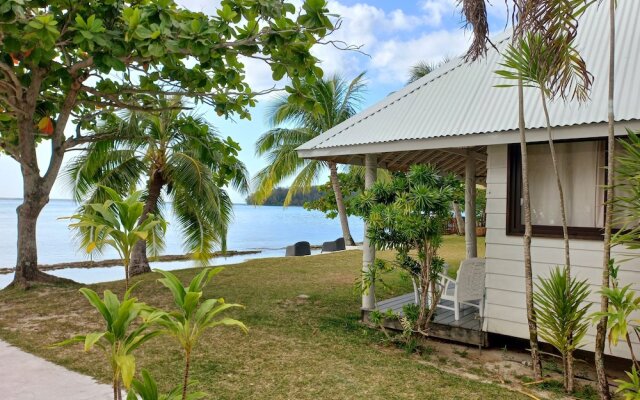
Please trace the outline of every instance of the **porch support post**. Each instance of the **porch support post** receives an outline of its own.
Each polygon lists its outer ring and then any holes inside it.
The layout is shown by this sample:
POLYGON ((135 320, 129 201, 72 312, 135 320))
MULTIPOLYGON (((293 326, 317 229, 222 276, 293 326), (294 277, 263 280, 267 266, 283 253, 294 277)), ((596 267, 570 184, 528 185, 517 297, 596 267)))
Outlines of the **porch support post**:
POLYGON ((476 217, 475 211, 476 207, 476 161, 472 151, 467 148, 466 155, 465 182, 465 230, 466 252, 467 258, 473 258, 477 257, 476 217))
MULTIPOLYGON (((371 188, 376 181, 377 177, 377 158, 375 154, 367 154, 365 157, 365 189, 371 188)), ((368 272, 373 265, 375 258, 375 247, 371 245, 367 236, 367 225, 365 222, 364 227, 363 254, 363 279, 365 273, 368 272)), ((371 310, 375 309, 375 285, 372 283, 368 291, 362 295, 362 310, 371 310)))

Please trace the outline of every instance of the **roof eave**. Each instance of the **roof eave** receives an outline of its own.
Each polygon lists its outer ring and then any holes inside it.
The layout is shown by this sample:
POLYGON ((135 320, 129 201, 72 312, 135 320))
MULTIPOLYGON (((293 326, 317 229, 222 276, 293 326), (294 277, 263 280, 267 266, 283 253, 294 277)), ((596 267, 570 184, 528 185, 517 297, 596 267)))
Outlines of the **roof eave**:
MULTIPOLYGON (((480 133, 452 136, 373 143, 332 147, 310 148, 302 146, 297 149, 298 155, 303 158, 312 159, 330 159, 334 157, 338 157, 395 152, 400 152, 454 148, 460 148, 518 143, 520 139, 517 130, 498 132, 480 133)), ((566 140, 607 137, 607 129, 596 129, 600 126, 607 127, 605 122, 594 123, 553 128, 554 140, 566 140), (585 127, 596 128, 586 130, 585 127)), ((630 121, 621 121, 616 123, 616 134, 621 136, 626 134, 625 128, 640 130, 640 121, 635 119, 630 121)), ((546 129, 527 130, 527 142, 542 142, 548 139, 546 129)))

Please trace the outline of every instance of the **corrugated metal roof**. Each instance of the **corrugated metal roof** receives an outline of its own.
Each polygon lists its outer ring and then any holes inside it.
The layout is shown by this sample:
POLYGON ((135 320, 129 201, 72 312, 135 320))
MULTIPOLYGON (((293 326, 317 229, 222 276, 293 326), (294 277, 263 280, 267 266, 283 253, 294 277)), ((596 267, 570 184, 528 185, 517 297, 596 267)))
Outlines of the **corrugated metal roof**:
MULTIPOLYGON (((454 59, 429 75, 395 93, 301 146, 301 152, 340 147, 395 142, 416 139, 425 139, 517 130, 517 90, 513 88, 495 88, 497 84, 512 83, 494 74, 502 59, 497 51, 491 49, 485 59, 472 63, 465 63, 462 58, 454 59)), ((594 78, 590 101, 584 102, 555 100, 548 105, 553 126, 568 126, 603 122, 607 121, 608 65, 608 8, 593 5, 581 19, 576 45, 594 78)), ((640 16, 640 0, 619 0, 617 13, 616 80, 615 114, 617 121, 640 120, 640 75, 638 71, 640 64, 640 30, 636 27, 640 16)), ((536 89, 525 88, 525 103, 526 121, 528 129, 543 128, 545 124, 539 93, 536 89)), ((502 50, 509 44, 509 35, 503 35, 497 40, 497 47, 502 50)))

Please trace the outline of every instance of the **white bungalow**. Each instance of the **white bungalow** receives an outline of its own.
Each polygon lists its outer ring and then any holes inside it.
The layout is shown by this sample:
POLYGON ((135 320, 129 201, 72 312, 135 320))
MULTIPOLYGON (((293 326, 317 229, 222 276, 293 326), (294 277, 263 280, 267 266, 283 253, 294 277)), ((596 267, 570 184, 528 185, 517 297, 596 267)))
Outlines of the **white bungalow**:
MULTIPOLYGON (((485 335, 492 333, 521 338, 528 338, 526 317, 520 186, 521 178, 516 88, 495 88, 505 81, 494 73, 502 59, 497 51, 491 50, 486 58, 474 63, 465 63, 462 58, 455 59, 418 81, 388 96, 383 100, 300 147, 298 151, 301 157, 367 166, 367 186, 375 181, 375 167, 404 171, 414 163, 431 163, 446 172, 454 172, 465 179, 467 188, 475 188, 476 181, 487 186, 485 309, 477 329, 485 335)), ((558 100, 550 104, 550 114, 560 162, 570 226, 572 269, 574 275, 591 283, 593 310, 599 307, 599 286, 603 259, 602 240, 606 137, 607 133, 608 11, 594 5, 581 20, 577 46, 594 78, 591 100, 585 103, 558 100)), ((552 267, 563 264, 563 248, 557 192, 548 148, 544 119, 538 90, 525 88, 525 107, 534 229, 532 248, 534 276, 546 276, 552 267)), ((640 2, 636 0, 620 0, 617 14, 618 25, 615 100, 616 135, 625 136, 626 128, 640 130, 640 31, 636 23, 640 18, 640 2)), ((613 257, 621 262, 620 280, 623 284, 640 283, 640 253, 623 248, 614 248, 613 257)), ((477 256, 474 217, 470 212, 466 221, 467 254, 469 258, 477 256)), ((365 240, 363 262, 366 269, 374 256, 374 251, 365 240)), ((363 298, 362 308, 366 311, 376 307, 372 294, 363 298)), ((630 357, 625 345, 610 349, 615 356, 630 357)), ((595 329, 587 337, 586 350, 593 350, 595 329)), ((474 195, 467 190, 467 209, 473 209, 474 195)), ((412 294, 392 301, 398 304, 412 301, 412 294)), ((497 41, 498 49, 504 49, 509 42, 509 37, 497 41)), ((465 332, 459 331, 447 335, 464 340, 465 332)), ((445 323, 465 329, 471 326, 452 323, 445 323)))

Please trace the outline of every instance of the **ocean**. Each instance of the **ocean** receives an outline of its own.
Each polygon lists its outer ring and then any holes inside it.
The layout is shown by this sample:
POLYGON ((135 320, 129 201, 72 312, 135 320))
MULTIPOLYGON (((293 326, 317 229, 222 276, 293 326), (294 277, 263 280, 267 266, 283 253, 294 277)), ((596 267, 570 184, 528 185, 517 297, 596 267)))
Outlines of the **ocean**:
MULTIPOLYGON (((255 254, 213 259, 211 265, 218 265, 238 263, 253 258, 284 256, 285 247, 298 241, 307 241, 314 245, 341 237, 341 229, 338 219, 327 219, 322 213, 315 211, 308 211, 300 207, 250 206, 238 203, 234 208, 234 218, 228 233, 228 250, 257 250, 261 252, 255 254)), ((53 200, 43 209, 38 222, 37 240, 39 264, 49 264, 89 260, 96 260, 118 258, 115 251, 107 251, 103 254, 88 255, 84 250, 79 249, 73 233, 68 227, 69 221, 59 218, 74 214, 77 205, 71 200, 53 200)), ((16 248, 17 226, 16 208, 22 201, 15 199, 0 199, 0 267, 14 267, 16 259, 16 248)), ((52 274, 73 279, 82 283, 91 283, 123 279, 122 267, 90 268, 73 268, 51 271, 52 274)), ((169 223, 166 238, 166 247, 163 254, 184 254, 179 228, 172 213, 168 211, 165 216, 169 223)), ((352 235, 357 242, 363 239, 363 220, 352 216, 349 220, 352 235)), ((188 268, 194 265, 193 261, 168 262, 154 263, 155 267, 166 269, 188 268)), ((12 280, 12 274, 0 274, 0 288, 5 286, 12 280)))

